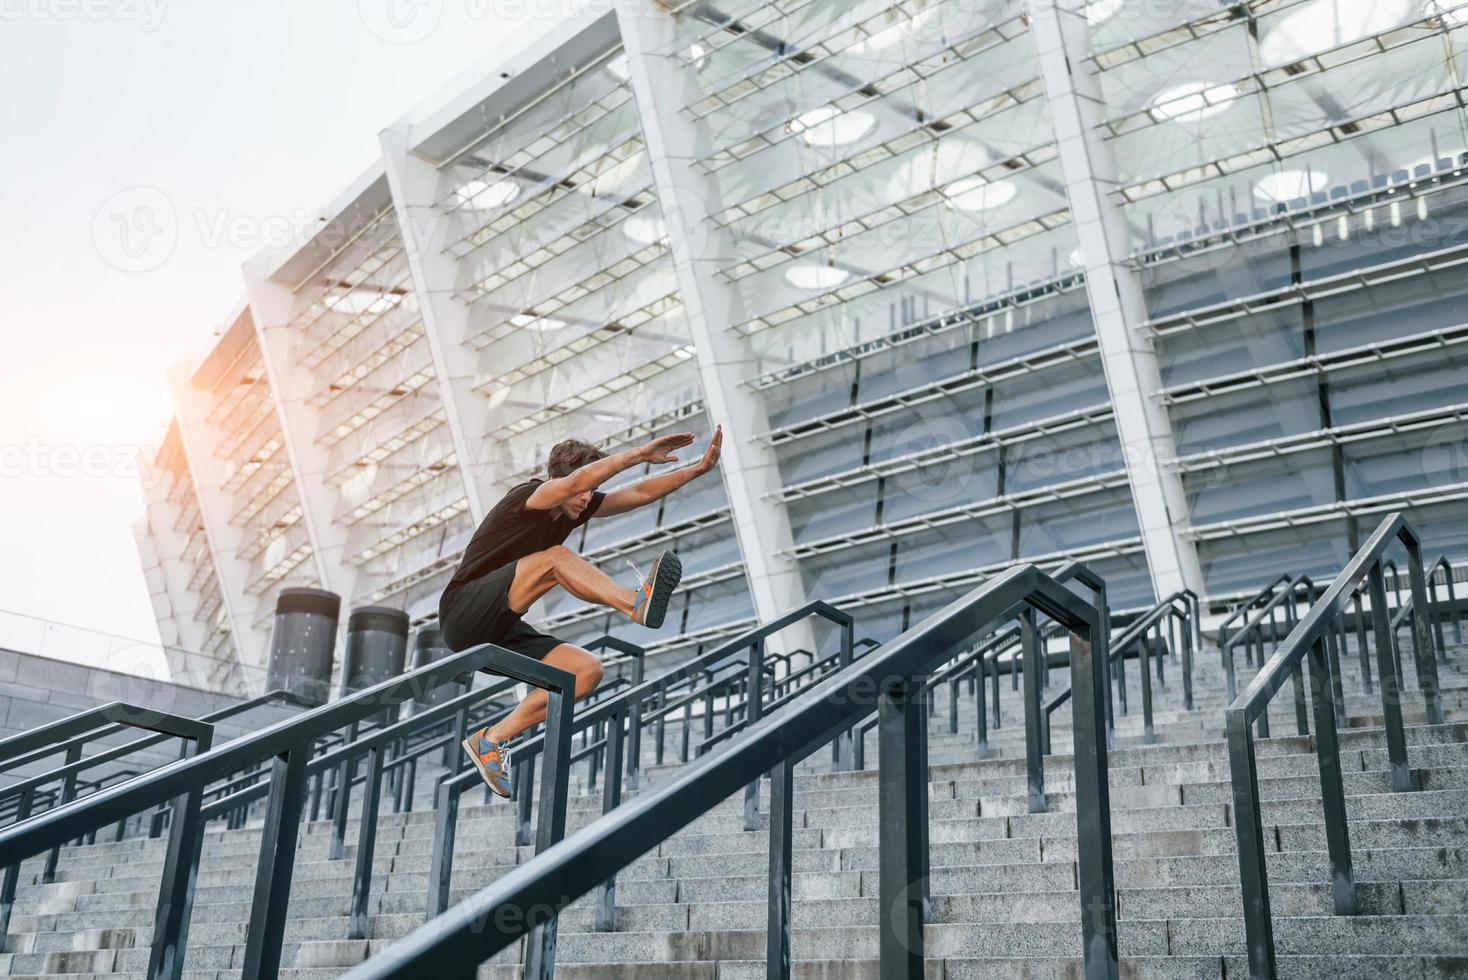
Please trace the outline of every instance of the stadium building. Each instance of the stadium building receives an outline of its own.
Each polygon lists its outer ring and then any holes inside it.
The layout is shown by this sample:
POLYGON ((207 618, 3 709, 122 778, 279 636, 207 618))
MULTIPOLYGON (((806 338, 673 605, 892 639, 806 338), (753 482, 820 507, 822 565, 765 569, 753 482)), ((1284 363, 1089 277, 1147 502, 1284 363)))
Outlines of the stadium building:
MULTIPOLYGON (((151 462, 149 511, 137 530, 165 642, 250 670, 262 663, 277 591, 305 584, 427 618, 472 529, 504 488, 541 468, 548 446, 571 434, 618 448, 659 432, 727 427, 725 477, 652 512, 592 525, 575 545, 617 578, 661 548, 676 548, 689 572, 669 653, 729 635, 815 596, 857 610, 882 640, 1012 562, 1089 562, 1125 609, 1188 586, 1213 601, 1249 591, 1281 561, 1317 575, 1339 569, 1375 514, 1404 509, 1436 550, 1464 551, 1464 340, 1467 15, 1439 1, 1131 5, 1105 0, 1057 17, 1008 3, 676 3, 674 13, 583 15, 381 132, 382 157, 327 209, 314 236, 248 263, 237 313, 204 350, 171 372, 177 416, 151 462)), ((536 612, 569 639, 633 629, 565 598, 536 612)))
POLYGON ((511 59, 477 69, 380 133, 381 153, 293 244, 251 258, 231 317, 168 373, 177 414, 144 462, 147 508, 135 531, 173 677, 167 683, 0 649, 0 970, 5 976, 560 980, 1336 980, 1450 980, 1468 965, 1468 603, 1459 592, 1468 546, 1468 8, 1458 0, 1092 0, 631 0, 570 16, 511 59), (623 582, 665 548, 681 555, 685 575, 660 633, 553 590, 531 620, 603 657, 606 677, 577 700, 572 674, 488 643, 450 652, 436 626, 438 596, 487 509, 573 435, 615 449, 690 430, 698 452, 716 424, 726 431, 720 471, 651 507, 586 525, 568 544, 623 582), (466 735, 522 712, 520 683, 545 690, 546 721, 513 737, 509 801, 466 735))

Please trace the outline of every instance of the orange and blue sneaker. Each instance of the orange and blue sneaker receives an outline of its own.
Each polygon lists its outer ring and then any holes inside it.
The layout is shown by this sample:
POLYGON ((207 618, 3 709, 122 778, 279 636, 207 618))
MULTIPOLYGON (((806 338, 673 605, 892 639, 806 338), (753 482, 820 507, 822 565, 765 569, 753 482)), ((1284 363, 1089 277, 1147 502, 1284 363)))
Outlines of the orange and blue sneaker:
POLYGON ((461 743, 490 790, 501 797, 510 798, 512 790, 509 747, 507 743, 493 741, 485 737, 486 729, 473 733, 461 743))
POLYGON ((635 622, 653 629, 659 628, 663 625, 672 594, 681 579, 681 562, 676 554, 670 551, 664 551, 654 560, 651 571, 637 589, 633 617, 635 622))

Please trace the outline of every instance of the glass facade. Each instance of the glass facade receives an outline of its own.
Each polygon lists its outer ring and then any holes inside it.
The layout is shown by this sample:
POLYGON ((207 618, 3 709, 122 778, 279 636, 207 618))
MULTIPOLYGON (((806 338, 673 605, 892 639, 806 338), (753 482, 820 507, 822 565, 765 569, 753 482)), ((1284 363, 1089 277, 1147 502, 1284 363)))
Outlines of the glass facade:
MULTIPOLYGON (((1101 257, 1071 215, 1075 144, 1055 135, 1066 96, 1049 90, 1028 12, 1018 3, 732 1, 650 5, 665 30, 645 57, 677 65, 676 112, 651 112, 623 43, 632 10, 583 19, 525 65, 426 113, 388 169, 428 168, 429 202, 385 199, 360 233, 292 285, 296 364, 315 380, 295 442, 316 458, 333 504, 313 516, 319 538, 337 541, 351 601, 397 604, 424 620, 482 510, 514 482, 542 471, 547 448, 568 435, 625 448, 660 433, 693 430, 703 443, 715 422, 778 474, 777 507, 805 593, 859 612, 861 633, 884 638, 1013 562, 1084 560, 1105 577, 1117 608, 1138 608, 1157 597, 1137 507, 1119 387, 1140 383, 1102 353, 1108 313, 1089 295, 1086 269, 1104 261, 1141 291, 1142 317, 1123 326, 1155 355, 1161 382, 1141 392, 1162 409, 1186 512, 1166 515, 1179 547, 1196 551, 1210 598, 1250 591, 1283 570, 1333 573, 1380 512, 1405 509, 1434 553, 1468 551, 1462 501, 1468 494, 1468 279, 1468 116, 1460 103, 1468 57, 1468 7, 1403 0, 1140 4, 1100 0, 1059 16, 1085 18, 1090 51, 1061 53, 1094 81, 1102 103, 1087 165, 1118 221, 1101 257), (748 355, 712 367, 696 340, 707 329, 673 245, 720 244, 712 279, 731 302, 716 315, 748 355), (654 129, 682 126, 708 188, 689 223, 654 129), (764 409, 760 425, 717 416, 726 389, 753 392, 764 409), (400 227, 425 208, 438 232, 417 265, 400 227), (489 446, 484 465, 463 466, 462 446, 489 446)), ((663 547, 678 550, 687 571, 668 632, 652 645, 671 654, 730 635, 762 617, 724 482, 711 477, 647 510, 591 524, 569 544, 623 582, 663 547)), ((248 531, 252 589, 313 580, 310 545, 265 385, 216 386, 217 453, 236 462, 230 520, 248 531)), ((534 617, 573 642, 609 632, 648 639, 606 612, 556 592, 534 617)))

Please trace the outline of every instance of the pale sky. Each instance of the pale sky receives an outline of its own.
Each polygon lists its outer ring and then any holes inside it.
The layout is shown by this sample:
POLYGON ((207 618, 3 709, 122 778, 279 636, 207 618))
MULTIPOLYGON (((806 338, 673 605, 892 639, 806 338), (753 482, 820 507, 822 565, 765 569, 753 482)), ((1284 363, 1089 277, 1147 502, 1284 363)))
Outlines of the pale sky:
MULTIPOLYGON (((501 60, 560 21, 562 0, 0 0, 0 389, 0 610, 157 643, 158 636, 131 531, 144 506, 131 455, 139 445, 156 443, 171 411, 164 370, 206 342, 243 296, 238 268, 285 227, 326 207, 377 157, 377 133, 473 65, 501 60), (155 268, 133 272, 106 220, 120 194, 160 195, 177 214, 177 244, 155 268)), ((13 617, 0 616, 0 646, 31 646, 41 631, 13 617)), ((55 629, 45 653, 69 659, 92 659, 87 644, 66 643, 55 629)))

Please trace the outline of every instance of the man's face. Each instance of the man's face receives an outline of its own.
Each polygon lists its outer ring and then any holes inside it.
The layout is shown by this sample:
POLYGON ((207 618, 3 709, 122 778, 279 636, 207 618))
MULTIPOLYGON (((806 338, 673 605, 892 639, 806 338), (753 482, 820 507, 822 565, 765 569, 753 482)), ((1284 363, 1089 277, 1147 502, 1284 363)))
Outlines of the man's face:
POLYGON ((592 498, 593 492, 587 491, 569 499, 560 505, 560 509, 564 515, 573 520, 579 518, 588 506, 592 498))

